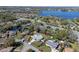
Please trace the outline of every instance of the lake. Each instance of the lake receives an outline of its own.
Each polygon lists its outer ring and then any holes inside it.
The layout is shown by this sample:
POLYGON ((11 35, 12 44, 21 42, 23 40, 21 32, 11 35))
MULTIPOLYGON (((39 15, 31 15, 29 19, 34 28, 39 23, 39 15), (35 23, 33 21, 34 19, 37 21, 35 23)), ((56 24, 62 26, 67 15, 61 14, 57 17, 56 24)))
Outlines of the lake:
POLYGON ((58 11, 46 10, 41 10, 39 14, 41 16, 54 16, 62 18, 71 19, 75 18, 79 18, 79 12, 72 11, 74 12, 70 11, 72 12, 62 11, 58 11))

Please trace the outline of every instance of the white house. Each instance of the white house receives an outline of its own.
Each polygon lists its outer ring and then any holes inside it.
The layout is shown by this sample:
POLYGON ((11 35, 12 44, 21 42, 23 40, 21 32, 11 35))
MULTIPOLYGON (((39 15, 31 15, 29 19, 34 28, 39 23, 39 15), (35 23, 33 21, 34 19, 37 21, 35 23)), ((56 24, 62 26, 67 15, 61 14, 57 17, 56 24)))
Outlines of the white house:
POLYGON ((39 33, 37 33, 33 35, 32 38, 34 40, 39 41, 44 37, 39 33))

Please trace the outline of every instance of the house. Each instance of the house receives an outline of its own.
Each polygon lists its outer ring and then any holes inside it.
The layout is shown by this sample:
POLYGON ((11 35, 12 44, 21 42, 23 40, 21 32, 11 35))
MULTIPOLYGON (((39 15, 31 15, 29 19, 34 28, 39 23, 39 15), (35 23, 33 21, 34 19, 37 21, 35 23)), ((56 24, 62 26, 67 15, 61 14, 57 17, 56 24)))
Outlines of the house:
POLYGON ((73 31, 73 33, 75 36, 72 37, 75 37, 76 35, 76 38, 79 43, 79 32, 77 31, 73 31))
POLYGON ((16 22, 18 22, 26 20, 25 18, 20 18, 15 21, 16 22))
POLYGON ((67 28, 68 27, 72 29, 74 29, 77 25, 74 23, 71 23, 67 24, 67 28))
POLYGON ((68 47, 63 49, 65 50, 62 52, 74 52, 74 49, 68 47))
POLYGON ((33 36, 31 36, 33 40, 39 41, 44 37, 39 33, 34 34, 33 36))
POLYGON ((49 40, 45 43, 48 45, 52 48, 56 48, 58 44, 58 43, 52 40, 49 40))
POLYGON ((15 36, 16 32, 17 31, 9 31, 9 35, 11 36, 15 36))
POLYGON ((40 23, 38 24, 33 28, 38 32, 43 32, 47 29, 45 25, 46 24, 40 23))

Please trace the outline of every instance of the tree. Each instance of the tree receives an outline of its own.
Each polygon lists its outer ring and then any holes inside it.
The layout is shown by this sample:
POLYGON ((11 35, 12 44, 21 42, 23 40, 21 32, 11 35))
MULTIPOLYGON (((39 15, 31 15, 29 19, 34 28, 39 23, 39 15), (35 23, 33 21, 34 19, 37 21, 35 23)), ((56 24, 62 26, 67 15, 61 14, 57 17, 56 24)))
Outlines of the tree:
POLYGON ((11 45, 15 43, 15 42, 14 38, 10 37, 8 38, 4 41, 4 45, 5 49, 6 47, 10 47, 11 45))
POLYGON ((68 34, 67 30, 58 30, 54 33, 56 34, 53 34, 53 38, 55 39, 62 40, 67 38, 68 34))
POLYGON ((8 13, 6 12, 4 13, 0 13, 0 20, 4 22, 8 21, 12 21, 16 19, 16 15, 15 17, 12 13, 8 13))

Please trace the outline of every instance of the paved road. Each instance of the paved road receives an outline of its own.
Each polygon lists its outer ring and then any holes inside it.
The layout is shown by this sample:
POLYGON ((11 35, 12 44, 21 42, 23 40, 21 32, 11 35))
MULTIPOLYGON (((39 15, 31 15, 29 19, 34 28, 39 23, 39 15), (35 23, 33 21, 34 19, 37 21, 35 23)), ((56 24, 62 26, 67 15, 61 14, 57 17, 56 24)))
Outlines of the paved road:
POLYGON ((36 48, 34 47, 30 44, 28 44, 25 40, 23 43, 23 48, 21 52, 25 52, 29 49, 31 49, 37 52, 41 52, 36 48))
POLYGON ((9 52, 14 48, 12 47, 9 47, 5 48, 1 50, 0 51, 1 52, 9 52))

